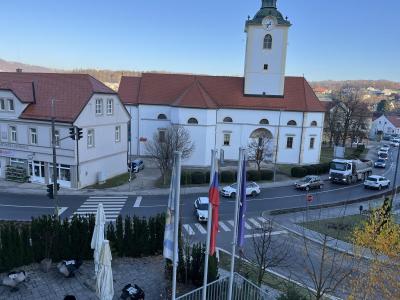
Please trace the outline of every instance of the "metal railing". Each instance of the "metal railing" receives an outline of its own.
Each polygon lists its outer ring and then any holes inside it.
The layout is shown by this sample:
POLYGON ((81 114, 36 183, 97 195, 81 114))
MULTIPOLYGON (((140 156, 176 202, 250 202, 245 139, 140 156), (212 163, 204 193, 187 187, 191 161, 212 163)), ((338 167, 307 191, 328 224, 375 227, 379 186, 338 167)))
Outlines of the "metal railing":
MULTIPOLYGON (((226 276, 208 284, 207 287, 207 300, 267 300, 271 298, 267 293, 251 282, 235 272, 234 277, 233 294, 232 299, 228 299, 229 280, 229 276, 226 276)), ((184 295, 177 297, 176 300, 201 300, 203 291, 202 287, 201 287, 184 295)))

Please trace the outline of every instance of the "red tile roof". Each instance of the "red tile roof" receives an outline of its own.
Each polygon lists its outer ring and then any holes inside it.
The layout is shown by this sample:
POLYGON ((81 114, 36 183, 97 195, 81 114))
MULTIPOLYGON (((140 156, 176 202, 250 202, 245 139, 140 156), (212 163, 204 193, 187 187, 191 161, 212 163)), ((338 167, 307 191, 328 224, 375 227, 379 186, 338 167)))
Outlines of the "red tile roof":
POLYGON ((389 115, 385 117, 397 128, 400 128, 400 116, 396 115, 389 115))
POLYGON ((9 90, 15 94, 21 102, 29 104, 20 117, 25 119, 46 120, 51 120, 51 100, 56 99, 56 107, 55 113, 57 122, 72 122, 76 119, 91 97, 95 93, 116 94, 113 90, 109 88, 99 81, 86 74, 70 74, 48 73, 16 73, 0 72, 0 90, 9 90))
POLYGON ((118 92, 121 99, 125 104, 129 104, 136 105, 140 104, 157 105, 163 105, 192 108, 234 108, 268 110, 277 110, 319 112, 324 112, 325 108, 316 95, 306 80, 302 77, 286 77, 285 82, 285 86, 284 97, 262 96, 249 96, 243 94, 244 81, 243 77, 193 75, 173 74, 143 73, 141 77, 122 77, 118 92))

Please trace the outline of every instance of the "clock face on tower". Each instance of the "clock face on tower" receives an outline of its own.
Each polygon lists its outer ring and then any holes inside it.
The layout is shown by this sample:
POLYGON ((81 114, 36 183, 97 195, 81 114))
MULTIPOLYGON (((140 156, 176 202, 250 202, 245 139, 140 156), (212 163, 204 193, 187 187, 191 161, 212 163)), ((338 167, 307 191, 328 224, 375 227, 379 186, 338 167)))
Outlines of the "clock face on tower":
POLYGON ((268 17, 263 19, 262 24, 265 29, 269 31, 272 30, 275 24, 273 19, 268 17))

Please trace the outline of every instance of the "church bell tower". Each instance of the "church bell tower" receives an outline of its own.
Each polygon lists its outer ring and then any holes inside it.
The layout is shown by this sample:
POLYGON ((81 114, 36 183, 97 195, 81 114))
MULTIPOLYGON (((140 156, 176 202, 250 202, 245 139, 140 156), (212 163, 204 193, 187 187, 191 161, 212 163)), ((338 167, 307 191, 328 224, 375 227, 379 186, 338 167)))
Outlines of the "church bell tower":
POLYGON ((288 30, 291 24, 278 10, 276 4, 277 0, 262 0, 262 6, 253 19, 249 19, 246 23, 245 28, 247 35, 245 62, 245 82, 244 91, 245 95, 264 96, 284 96, 285 71, 288 35, 288 30))

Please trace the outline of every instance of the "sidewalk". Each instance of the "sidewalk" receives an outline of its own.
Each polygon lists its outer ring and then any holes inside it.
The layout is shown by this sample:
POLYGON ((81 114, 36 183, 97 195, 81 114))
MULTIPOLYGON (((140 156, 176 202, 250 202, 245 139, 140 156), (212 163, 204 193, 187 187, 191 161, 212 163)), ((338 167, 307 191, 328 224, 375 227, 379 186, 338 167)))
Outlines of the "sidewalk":
MULTIPOLYGON (((313 242, 323 245, 323 241, 324 235, 315 231, 310 230, 297 224, 305 222, 334 218, 345 216, 358 215, 360 212, 359 208, 361 204, 365 210, 367 209, 380 207, 383 203, 383 199, 376 200, 373 200, 342 206, 313 210, 285 214, 271 217, 267 212, 262 213, 264 218, 273 218, 273 220, 277 225, 290 232, 298 236, 303 237, 313 242)), ((329 238, 327 245, 331 249, 349 254, 355 257, 354 248, 352 244, 333 238, 329 238)), ((367 259, 371 259, 372 256, 369 250, 365 249, 364 248, 362 256, 367 259)))
MULTIPOLYGON (((139 195, 143 196, 150 195, 169 195, 169 188, 144 188, 142 189, 135 187, 135 182, 132 182, 131 187, 131 191, 129 191, 129 184, 125 184, 119 187, 104 189, 82 189, 78 190, 72 189, 65 189, 61 188, 58 194, 61 195, 83 195, 92 196, 103 195, 101 196, 110 195, 128 195, 135 196, 139 195)), ((32 183, 19 183, 2 180, 0 180, 0 192, 20 194, 38 194, 36 195, 46 194, 46 186, 44 185, 32 183)), ((200 186, 181 187, 181 195, 201 193, 208 193, 209 187, 208 185, 204 185, 200 186)), ((260 188, 269 188, 278 187, 291 186, 299 179, 290 180, 271 182, 267 182, 259 183, 260 188)), ((328 175, 320 176, 327 181, 328 175)), ((225 185, 221 183, 221 187, 225 185)))

